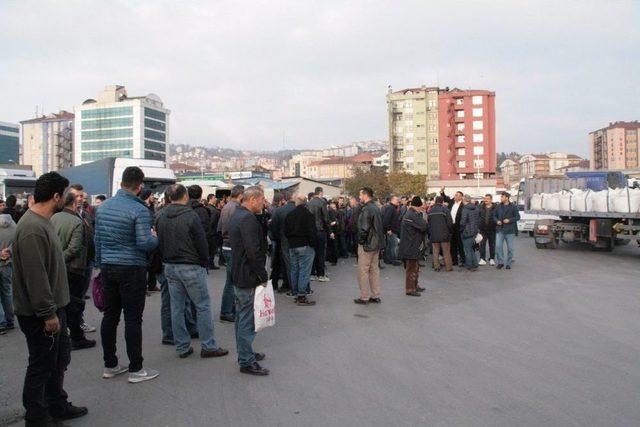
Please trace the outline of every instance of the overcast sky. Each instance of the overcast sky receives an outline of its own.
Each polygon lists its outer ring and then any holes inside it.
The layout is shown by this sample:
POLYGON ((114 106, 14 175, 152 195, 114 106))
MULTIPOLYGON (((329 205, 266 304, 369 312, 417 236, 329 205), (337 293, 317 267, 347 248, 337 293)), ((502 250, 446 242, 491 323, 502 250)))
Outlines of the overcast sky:
POLYGON ((386 91, 388 84, 396 90, 421 84, 494 90, 496 94, 497 150, 536 151, 563 150, 588 155, 587 133, 615 120, 640 120, 640 1, 425 1, 264 1, 24 1, 0 1, 0 121, 15 122, 33 117, 38 104, 47 112, 68 109, 97 94, 106 84, 125 84, 130 96, 157 93, 171 111, 172 142, 258 149, 280 149, 285 131, 287 148, 311 148, 362 140, 387 138, 386 91))

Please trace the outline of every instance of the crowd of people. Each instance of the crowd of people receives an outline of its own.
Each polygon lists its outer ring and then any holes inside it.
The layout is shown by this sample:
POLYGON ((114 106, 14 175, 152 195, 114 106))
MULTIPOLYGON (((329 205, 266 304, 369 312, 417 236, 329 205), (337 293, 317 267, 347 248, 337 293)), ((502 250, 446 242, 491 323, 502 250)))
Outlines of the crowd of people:
POLYGON ((497 205, 488 194, 480 204, 459 192, 450 199, 444 192, 432 199, 412 196, 378 199, 371 188, 362 188, 357 195, 326 200, 321 186, 308 195, 279 192, 270 203, 259 186, 234 186, 228 195, 219 198, 210 193, 205 199, 199 186, 170 185, 159 200, 145 187, 142 169, 129 166, 122 175, 121 188, 113 198, 97 196, 92 206, 80 183, 72 183, 54 171, 38 178, 33 196, 26 209, 18 214, 10 197, 0 218, 0 333, 14 328, 14 312, 28 345, 29 357, 23 392, 26 425, 43 425, 88 414, 87 408, 71 405, 63 386, 65 372, 70 362, 70 351, 92 348, 97 342, 87 336, 97 329, 84 323, 85 300, 91 281, 101 289, 103 317, 100 328, 104 367, 102 377, 109 380, 127 372, 130 384, 158 378, 159 372, 144 365, 142 342, 142 320, 147 294, 160 291, 162 344, 174 346, 179 359, 193 355, 192 339, 200 340, 200 358, 222 358, 230 353, 217 342, 207 278, 208 270, 227 269, 219 309, 219 321, 234 324, 239 371, 246 374, 265 376, 270 371, 259 364, 267 355, 254 351, 254 293, 257 286, 268 286, 269 280, 276 292, 288 295, 297 306, 314 306, 312 282, 331 282, 326 265, 336 265, 340 258, 357 257, 359 296, 353 302, 362 305, 382 303, 380 269, 389 266, 405 266, 405 295, 420 297, 419 270, 431 255, 433 271, 451 271, 455 264, 474 272, 481 264, 511 269, 518 211, 505 192, 497 205), (116 353, 117 329, 122 315, 124 319, 124 335, 128 364, 121 363, 116 353), (503 253, 505 243, 509 252, 505 258, 503 253))

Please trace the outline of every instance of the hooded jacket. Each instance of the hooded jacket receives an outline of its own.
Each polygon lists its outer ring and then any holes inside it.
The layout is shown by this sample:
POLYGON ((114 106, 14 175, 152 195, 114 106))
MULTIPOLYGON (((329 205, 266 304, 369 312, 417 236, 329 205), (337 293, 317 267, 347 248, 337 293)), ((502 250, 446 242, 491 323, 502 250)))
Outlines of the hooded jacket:
POLYGON ((401 232, 402 238, 399 245, 398 256, 400 259, 407 260, 417 260, 420 256, 420 247, 423 242, 425 233, 427 229, 427 224, 423 217, 422 213, 409 208, 404 215, 401 225, 401 232))
POLYGON ((467 238, 474 237, 479 233, 480 217, 479 209, 475 204, 471 203, 467 203, 461 207, 462 213, 460 223, 460 231, 463 238, 467 238))
MULTIPOLYGON (((15 235, 16 225, 12 218, 10 214, 0 214, 0 249, 10 248, 13 243, 15 235)), ((0 266, 5 266, 11 264, 11 258, 4 261, 0 260, 0 266)))
POLYGON ((199 265, 205 268, 208 264, 208 246, 205 231, 197 214, 190 206, 171 203, 160 212, 156 221, 160 252, 164 263, 175 264, 184 264, 199 265))
POLYGON ((437 243, 450 242, 451 236, 451 232, 453 228, 453 223, 449 209, 445 206, 441 204, 435 204, 428 213, 428 221, 430 240, 433 243, 437 243))

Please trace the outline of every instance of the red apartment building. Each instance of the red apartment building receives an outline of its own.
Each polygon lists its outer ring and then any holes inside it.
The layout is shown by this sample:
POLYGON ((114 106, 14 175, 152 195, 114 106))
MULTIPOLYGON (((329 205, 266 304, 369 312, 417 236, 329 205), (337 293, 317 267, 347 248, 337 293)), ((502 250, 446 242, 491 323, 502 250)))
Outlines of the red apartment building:
POLYGON ((438 95, 438 109, 439 147, 440 157, 439 164, 441 180, 470 179, 477 179, 479 173, 481 179, 495 178, 496 170, 495 113, 495 92, 484 90, 465 90, 454 89, 446 91, 441 91, 438 95))

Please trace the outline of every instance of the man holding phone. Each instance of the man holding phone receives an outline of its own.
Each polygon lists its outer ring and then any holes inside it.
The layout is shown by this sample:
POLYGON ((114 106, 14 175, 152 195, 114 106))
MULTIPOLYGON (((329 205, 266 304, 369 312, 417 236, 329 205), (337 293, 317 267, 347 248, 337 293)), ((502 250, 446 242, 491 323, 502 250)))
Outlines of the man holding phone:
POLYGON ((26 338, 29 356, 23 391, 23 404, 26 410, 25 418, 26 426, 44 425, 52 420, 56 421, 80 417, 87 414, 87 408, 73 406, 68 400, 68 396, 63 387, 64 373, 70 361, 71 344, 66 322, 65 307, 70 300, 64 256, 59 238, 49 218, 64 207, 63 193, 69 184, 67 179, 55 172, 50 172, 39 177, 35 185, 33 206, 26 212, 17 227, 13 247, 13 294, 15 309, 20 327, 26 338))

